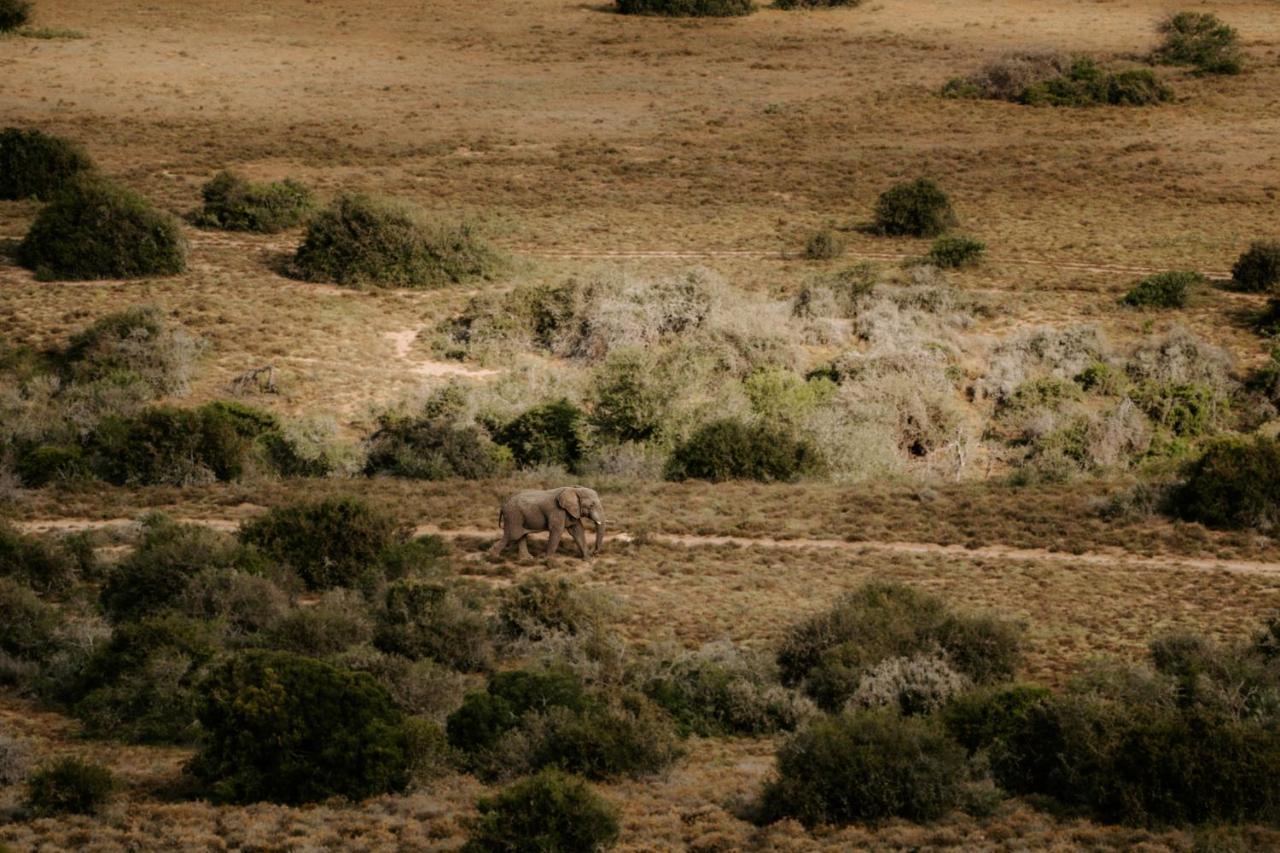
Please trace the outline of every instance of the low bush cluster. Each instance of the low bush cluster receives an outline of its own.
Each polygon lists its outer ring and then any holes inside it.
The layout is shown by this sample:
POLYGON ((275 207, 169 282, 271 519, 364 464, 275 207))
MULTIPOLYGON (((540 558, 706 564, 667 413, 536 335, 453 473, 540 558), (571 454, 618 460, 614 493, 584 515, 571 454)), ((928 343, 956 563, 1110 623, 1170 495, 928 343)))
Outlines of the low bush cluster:
POLYGON ((63 592, 77 581, 84 568, 74 553, 61 544, 48 542, 19 532, 0 520, 0 577, 12 578, 41 592, 63 592))
POLYGON ((1182 484, 1171 496, 1171 504, 1175 513, 1186 519, 1203 523, 1211 527, 1232 528, 1256 527, 1269 530, 1280 521, 1280 441, 1258 435, 1252 439, 1232 437, 1221 439, 1209 445, 1189 467, 1182 484))
POLYGON ((17 259, 41 279, 66 280, 149 277, 177 275, 186 269, 187 245, 176 218, 155 208, 136 193, 100 179, 83 178, 59 191, 39 214, 18 248, 17 259))
MULTIPOLYGON (((365 469, 367 475, 383 474, 414 479, 439 480, 452 478, 477 479, 498 475, 511 465, 511 455, 491 440, 484 430, 475 425, 458 425, 448 418, 426 415, 419 417, 390 414, 380 417, 378 429, 369 437, 365 469)), ((549 448, 555 450, 556 440, 534 441, 522 449, 532 456, 549 448)), ((513 442, 519 443, 519 433, 515 433, 513 442)))
POLYGON ((977 265, 980 262, 986 250, 986 244, 971 237, 956 235, 940 237, 936 240, 925 258, 927 262, 940 269, 955 269, 977 265))
POLYGON ((55 817, 65 815, 93 815, 107 802, 115 787, 115 781, 111 773, 102 766, 73 757, 64 757, 33 773, 27 782, 25 806, 33 818, 55 817))
POLYGON ((294 257, 294 267, 300 277, 311 281, 330 282, 357 287, 371 286, 431 288, 492 277, 500 267, 500 257, 468 226, 449 227, 428 222, 419 210, 399 202, 346 193, 310 219, 304 240, 294 257))
POLYGON ((491 667, 494 654, 487 621, 478 598, 448 583, 407 579, 395 582, 387 587, 377 618, 375 645, 383 651, 403 656, 412 660, 429 659, 463 672, 485 671, 491 667))
POLYGON ((1237 31, 1210 13, 1184 11, 1174 14, 1160 23, 1158 29, 1165 38, 1152 54, 1152 61, 1161 64, 1194 66, 1198 72, 1213 74, 1239 74, 1243 68, 1243 56, 1237 31))
POLYGON ((516 464, 521 467, 557 466, 569 471, 574 471, 586 451, 587 439, 585 433, 586 413, 564 398, 530 408, 493 431, 493 440, 509 449, 516 464))
POLYGON ((697 430, 686 442, 674 448, 663 475, 669 480, 701 479, 716 482, 734 479, 787 482, 821 471, 822 461, 813 445, 789 431, 764 424, 749 424, 738 420, 727 419, 712 422, 697 430))
POLYGON ((1232 271, 1235 289, 1247 292, 1270 292, 1280 290, 1280 241, 1264 241, 1254 241, 1234 264, 1232 271))
POLYGON ((616 0, 619 13, 623 14, 677 17, 727 17, 748 15, 756 9, 754 0, 616 0))
POLYGON ((845 246, 840 237, 830 230, 825 230, 815 233, 806 243, 803 256, 809 260, 829 260, 837 258, 844 254, 845 246))
POLYGON ((608 611, 607 602, 599 595, 594 594, 565 578, 551 579, 539 574, 521 581, 503 595, 497 614, 497 624, 499 632, 510 639, 538 641, 560 636, 576 636, 604 629, 608 611))
POLYGON ((1002 100, 1029 105, 1081 107, 1100 105, 1143 106, 1169 101, 1173 96, 1173 92, 1148 69, 1106 70, 1090 57, 1039 53, 1019 53, 1004 58, 985 67, 974 75, 950 80, 941 91, 945 97, 1002 100))
POLYGON ((607 849, 615 844, 619 837, 618 809, 599 796, 582 779, 548 768, 503 790, 495 796, 480 799, 477 804, 478 817, 470 823, 468 841, 462 849, 468 853, 506 853, 517 850, 560 851, 593 851, 607 849))
POLYGON ((299 183, 287 179, 281 182, 264 184, 252 183, 241 175, 228 171, 222 171, 202 187, 203 208, 192 216, 197 225, 228 230, 273 233, 298 226, 314 206, 311 190, 299 183))
POLYGON ((880 195, 875 207, 875 227, 882 234, 897 236, 936 237, 956 225, 957 221, 948 196, 934 180, 922 177, 912 181, 903 182, 895 185, 880 195))
POLYGON ((1192 271, 1170 271, 1155 274, 1141 280, 1120 300, 1121 304, 1138 308, 1174 309, 1186 307, 1192 290, 1205 284, 1206 280, 1202 274, 1192 271))
MULTIPOLYGON (((92 172, 94 167, 89 155, 76 143, 35 129, 25 130, 9 126, 0 132, 0 199, 13 200, 30 198, 49 199, 78 179, 92 172)), ((14 0, 3 0, 0 4, 0 31, 5 30, 4 21, 13 19, 14 0), (9 13, 2 7, 10 5, 9 13)))

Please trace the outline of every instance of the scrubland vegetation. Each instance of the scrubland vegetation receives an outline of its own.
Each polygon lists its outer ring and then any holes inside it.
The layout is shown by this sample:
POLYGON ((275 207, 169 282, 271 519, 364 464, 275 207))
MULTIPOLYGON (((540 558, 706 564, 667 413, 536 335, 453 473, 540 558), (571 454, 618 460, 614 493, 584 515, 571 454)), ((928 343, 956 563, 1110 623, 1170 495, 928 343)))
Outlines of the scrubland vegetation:
MULTIPOLYGON (((1280 499, 1280 252, 1271 218, 1275 172, 1257 124, 1274 89, 1273 39, 1250 4, 1214 13, 1065 5, 1013 24, 971 4, 928 10, 844 0, 620 0, 607 8, 536 5, 506 17, 450 6, 430 21, 286 0, 279 24, 197 2, 162 13, 174 34, 147 64, 125 59, 121 33, 153 32, 157 12, 124 6, 109 18, 66 3, 67 23, 94 22, 91 43, 0 42, 17 126, 0 139, 0 847, 39 848, 697 849, 1026 848, 1263 849, 1280 845, 1280 622, 1275 580, 1280 499), (613 535, 592 563, 521 563, 487 556, 500 500, 516 490, 573 482, 600 489, 613 535), (265 60, 289 97, 254 106, 237 68, 265 60), (132 66, 164 67, 166 88, 138 79, 132 66), (331 61, 334 84, 319 94, 311 79, 331 61)), ((30 23, 30 3, 0 0, 0 31, 30 23)))

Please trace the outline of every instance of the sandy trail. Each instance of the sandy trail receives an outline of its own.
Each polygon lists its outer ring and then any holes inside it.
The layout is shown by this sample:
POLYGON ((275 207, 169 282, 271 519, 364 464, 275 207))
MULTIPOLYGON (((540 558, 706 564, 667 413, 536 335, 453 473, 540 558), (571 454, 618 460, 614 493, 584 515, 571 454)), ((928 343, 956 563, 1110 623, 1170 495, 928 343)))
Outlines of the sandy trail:
MULTIPOLYGON (((1083 566, 1124 566, 1136 568, 1184 571, 1212 571, 1265 576, 1280 576, 1280 563, 1270 562, 1177 556, 1151 557, 1122 552, 1089 551, 1074 553, 996 544, 974 547, 924 542, 874 540, 851 541, 839 539, 782 539, 744 536, 647 533, 641 538, 626 532, 614 532, 607 535, 607 541, 626 543, 635 541, 692 548, 728 546, 769 549, 821 549, 853 554, 874 553, 943 555, 969 559, 986 559, 1026 562, 1042 561, 1083 566)), ((136 519, 124 518, 108 519, 63 518, 16 521, 15 526, 29 533, 64 533, 113 528, 124 531, 137 524, 136 519)), ((428 524, 415 527, 415 535, 435 534, 447 538, 466 538, 497 539, 497 528, 444 528, 428 524)), ((178 518, 179 522, 204 525, 225 532, 235 532, 242 519, 178 518)))

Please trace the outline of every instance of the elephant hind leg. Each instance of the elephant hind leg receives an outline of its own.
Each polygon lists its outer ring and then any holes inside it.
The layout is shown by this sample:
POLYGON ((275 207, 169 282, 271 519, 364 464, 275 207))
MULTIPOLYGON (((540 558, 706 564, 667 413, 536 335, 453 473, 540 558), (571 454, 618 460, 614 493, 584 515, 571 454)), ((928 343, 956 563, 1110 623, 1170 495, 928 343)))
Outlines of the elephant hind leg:
POLYGON ((500 555, 509 543, 509 540, 505 530, 499 539, 488 551, 489 556, 496 557, 500 555))
POLYGON ((520 561, 526 561, 530 559, 530 554, 528 548, 528 539, 527 535, 521 535, 518 540, 518 553, 520 561))

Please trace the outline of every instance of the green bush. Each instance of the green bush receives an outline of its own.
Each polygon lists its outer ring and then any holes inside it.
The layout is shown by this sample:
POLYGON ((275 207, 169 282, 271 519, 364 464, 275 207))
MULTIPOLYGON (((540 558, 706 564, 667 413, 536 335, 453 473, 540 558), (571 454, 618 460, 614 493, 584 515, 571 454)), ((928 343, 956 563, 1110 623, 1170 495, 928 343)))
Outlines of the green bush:
POLYGON ((140 742, 189 743, 196 737, 196 687, 205 666, 219 649, 215 628, 204 623, 171 615, 118 625, 109 642, 95 651, 88 661, 78 683, 74 686, 75 698, 72 709, 90 735, 140 742))
POLYGON ((857 683, 857 687, 846 703, 846 710, 890 708, 905 716, 928 715, 938 710, 948 702, 969 688, 970 682, 966 676, 953 669, 944 655, 935 651, 882 660, 863 673, 857 683))
POLYGON ((951 613, 939 599, 900 584, 871 582, 846 595, 834 607, 798 623, 787 632, 777 654, 783 685, 802 686, 822 707, 836 711, 857 691, 860 680, 872 667, 887 659, 902 658, 941 649, 952 667, 978 684, 1005 680, 1014 673, 1021 659, 1020 631, 1013 624, 983 616, 965 616, 951 613))
POLYGON ((119 381, 123 377, 143 383, 152 396, 184 393, 198 345, 179 328, 174 327, 156 307, 141 306, 106 315, 71 337, 66 348, 56 358, 60 374, 66 382, 80 385, 106 381, 119 381))
POLYGON ((1171 502, 1174 512, 1185 519, 1220 528, 1258 527, 1267 530, 1280 521, 1280 442, 1260 435, 1251 440, 1233 437, 1221 439, 1209 445, 1200 457, 1190 465, 1182 485, 1172 493, 1171 502))
POLYGON ((186 583, 181 594, 173 605, 175 611, 194 619, 215 622, 225 631, 228 644, 244 644, 260 641, 281 623, 289 609, 287 594, 269 579, 238 568, 211 567, 201 570, 186 583))
POLYGON ((1205 283, 1204 275, 1193 271, 1170 271, 1152 275, 1139 281, 1119 302, 1130 307, 1145 308, 1172 309, 1186 307, 1191 290, 1205 283))
POLYGON ((379 563, 383 576, 389 581, 411 578, 427 579, 447 577, 450 573, 452 550, 447 540, 437 535, 423 535, 410 540, 388 546, 380 555, 379 563))
POLYGON ((526 713, 544 711, 553 707, 564 707, 576 712, 585 711, 590 701, 579 678, 566 669, 522 670, 498 673, 490 677, 485 691, 467 694, 461 707, 447 718, 446 730, 450 744, 470 755, 477 755, 493 748, 504 734, 516 728, 526 713))
POLYGON ((1210 13, 1180 12, 1161 22, 1158 29, 1164 36, 1163 43, 1151 54, 1154 62, 1173 65, 1193 65, 1200 73, 1237 74, 1243 70, 1243 57, 1237 32, 1210 13))
POLYGON ((57 639, 57 631, 62 622, 58 609, 54 606, 46 603, 29 588, 10 578, 0 576, 0 612, 5 616, 0 622, 0 652, 25 660, 33 661, 40 660, 54 649, 57 639))
POLYGON ((213 801, 243 803, 265 800, 287 804, 314 802, 336 796, 358 799, 401 790, 408 782, 408 739, 403 716, 394 706, 388 693, 367 674, 343 671, 316 660, 287 653, 253 651, 239 654, 218 666, 202 685, 198 716, 205 733, 201 749, 188 767, 206 785, 213 801))
POLYGON ((965 768, 965 752, 931 718, 903 717, 884 712, 863 712, 819 719, 792 737, 777 752, 777 778, 766 784, 761 799, 761 818, 767 822, 793 817, 808 826, 882 820, 893 817, 926 822, 943 816, 959 803, 965 768))
POLYGON ((1021 729, 1030 711, 1049 698, 1051 694, 1046 688, 1032 684, 1001 684, 971 691, 952 699, 942 711, 941 718, 951 736, 971 753, 990 748, 1021 729))
POLYGON ((565 399, 552 402, 530 408, 494 432, 494 441, 509 448, 517 465, 523 468, 547 465, 559 466, 572 471, 584 455, 586 441, 584 436, 585 412, 565 399))
POLYGON ((929 263, 941 269, 954 269, 977 265, 986 251, 986 244, 973 238, 964 236, 943 236, 936 239, 925 258, 929 263))
POLYGON ((407 541, 408 531, 397 519, 351 496, 274 507, 261 517, 242 525, 239 535, 242 542, 255 546, 268 557, 295 570, 310 589, 326 589, 338 586, 354 587, 369 581, 376 572, 380 558, 387 549, 407 541))
POLYGON ((756 10, 754 0, 617 0, 618 11, 622 14, 667 16, 672 17, 726 17, 747 15, 756 10))
POLYGON ((0 520, 0 577, 15 578, 41 592, 53 592, 64 591, 74 584, 79 573, 79 566, 74 556, 65 548, 19 532, 0 520))
POLYGON ((111 569, 99 597, 104 610, 114 622, 129 621, 157 614, 174 605, 196 575, 208 569, 239 570, 258 574, 264 567, 260 558, 230 537, 199 524, 179 524, 163 516, 154 515, 145 519, 143 539, 136 549, 111 569))
POLYGON ((957 221, 947 194, 931 178, 919 178, 913 181, 898 183, 880 195, 875 207, 875 227, 882 234, 899 236, 936 237, 955 225, 957 221))
POLYGON ((644 680, 642 687, 645 693, 673 717, 680 732, 710 737, 731 734, 758 735, 792 729, 815 712, 812 703, 778 684, 776 668, 767 657, 750 653, 726 643, 716 643, 659 663, 644 680))
POLYGON ((33 818, 45 818, 71 814, 90 815, 95 813, 107 802, 115 786, 113 776, 105 767, 73 757, 64 757, 35 772, 28 778, 25 805, 33 818))
POLYGON ((830 230, 824 230, 816 233, 807 241, 804 251, 804 257, 809 260, 829 260, 834 259, 844 254, 845 246, 840 237, 830 230))
POLYGON ((592 426, 604 436, 615 441, 647 441, 655 436, 660 427, 669 396, 666 388, 653 377, 655 366, 643 351, 631 349, 610 351, 598 370, 592 385, 595 397, 589 418, 592 426))
POLYGON ((619 835, 618 810, 598 795, 581 779, 553 769, 548 769, 508 787, 492 798, 482 798, 477 802, 478 817, 470 823, 468 841, 462 849, 468 853, 507 853, 511 851, 544 851, 548 853, 604 850, 613 846, 619 835))
POLYGON ((462 594, 455 587, 441 583, 412 580, 402 580, 389 585, 377 617, 375 644, 379 649, 415 660, 427 658, 461 671, 472 672, 488 670, 493 662, 493 650, 487 621, 478 601, 462 594))
MULTIPOLYGON (((91 159, 80 146, 70 141, 35 130, 26 130, 10 127, 0 131, 0 199, 12 200, 30 198, 49 199, 79 177, 91 172, 94 168, 91 159)), ((12 19, 14 0, 0 0, 0 31, 7 29, 5 22, 12 19)), ((19 9, 26 4, 18 3, 19 9)))
POLYGON ((21 264, 35 271, 38 278, 65 280, 167 276, 182 273, 186 268, 187 246, 176 218, 154 208, 140 196, 127 189, 99 180, 81 179, 57 193, 37 217, 18 249, 17 257, 21 264))
POLYGON ((428 223, 417 209, 395 201, 345 193, 309 221, 304 241, 295 254, 294 267, 302 278, 312 281, 334 282, 349 286, 436 287, 494 276, 499 266, 498 256, 468 226, 446 227, 428 223))
POLYGON ((237 420, 215 405, 207 405, 198 409, 183 409, 165 406, 148 409, 132 417, 109 416, 100 422, 89 440, 92 469, 104 480, 117 485, 181 485, 238 479, 244 473, 253 441, 244 435, 237 420))
POLYGON ((497 475, 506 468, 504 453, 476 426, 456 426, 446 418, 419 418, 384 416, 379 423, 379 429, 370 437, 365 471, 367 475, 384 474, 415 479, 440 480, 453 478, 480 479, 497 475))
POLYGON ((603 602, 566 578, 551 579, 542 575, 533 575, 507 590, 503 595, 498 607, 497 620, 498 629, 507 637, 539 640, 558 635, 578 635, 602 628, 605 616, 603 602))
POLYGON ((268 645, 273 648, 314 657, 326 657, 338 654, 358 645, 367 644, 373 637, 373 621, 362 595, 354 590, 336 589, 325 593, 318 602, 310 606, 294 608, 276 623, 265 638, 268 645))
POLYGON ((21 451, 14 463, 14 469, 23 485, 28 488, 39 488, 55 483, 63 483, 76 480, 88 474, 90 470, 82 448, 76 445, 43 444, 21 451))
POLYGON ((1019 101, 1024 104, 1075 107, 1085 107, 1103 104, 1137 106, 1148 105, 1170 100, 1173 93, 1148 69, 1133 69, 1117 72, 1109 72, 1099 67, 1095 61, 1087 57, 1076 57, 1061 76, 1052 77, 1029 86, 1019 95, 1019 101))
POLYGON ((1238 259, 1232 268, 1233 282, 1236 289, 1247 292, 1266 292, 1280 290, 1280 241, 1255 241, 1238 259))
POLYGON ((785 10, 800 9, 846 7, 859 6, 863 0, 776 0, 773 4, 774 8, 785 10))
POLYGON ((1192 438, 1212 432, 1218 428, 1227 414, 1228 402, 1219 391, 1205 384, 1172 382, 1166 383, 1147 381, 1139 384, 1132 391, 1131 397, 1153 422, 1169 430, 1175 437, 1192 438))
POLYGON ((727 419, 709 423, 698 430, 685 442, 674 449, 663 473, 667 480, 701 479, 716 482, 734 479, 789 482, 821 470, 822 462, 816 449, 806 440, 795 436, 791 431, 762 424, 749 425, 737 420, 727 419))
POLYGON ((298 225, 310 211, 314 203, 311 190, 291 179, 276 183, 256 184, 233 172, 222 171, 202 187, 203 207, 193 218, 198 225, 229 230, 275 233, 298 225))

